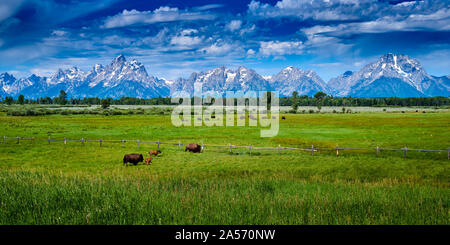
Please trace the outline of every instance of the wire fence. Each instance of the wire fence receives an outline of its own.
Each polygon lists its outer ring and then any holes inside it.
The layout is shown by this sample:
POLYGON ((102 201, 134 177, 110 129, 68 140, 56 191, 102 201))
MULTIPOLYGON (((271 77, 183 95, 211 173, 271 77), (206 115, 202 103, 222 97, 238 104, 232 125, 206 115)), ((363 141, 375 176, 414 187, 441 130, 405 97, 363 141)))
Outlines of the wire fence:
MULTIPOLYGON (((320 148, 313 145, 309 148, 304 148, 286 147, 279 145, 276 147, 261 147, 249 145, 247 146, 240 146, 231 144, 223 145, 201 144, 201 147, 203 152, 205 147, 211 147, 226 148, 231 154, 233 149, 238 149, 240 148, 247 149, 251 155, 252 150, 277 150, 279 155, 284 150, 310 151, 312 156, 316 152, 323 151, 336 152, 336 156, 338 156, 340 151, 348 150, 355 151, 375 151, 377 156, 383 151, 402 151, 405 159, 408 151, 425 152, 447 152, 447 157, 450 161, 450 147, 446 150, 436 149, 417 149, 404 147, 399 149, 393 148, 381 148, 377 146, 373 148, 345 148, 337 146, 334 148, 320 148)), ((49 136, 47 139, 37 138, 13 137, 3 136, 2 143, 6 143, 6 139, 13 139, 17 141, 16 143, 19 144, 21 140, 26 140, 34 142, 39 141, 44 141, 49 143, 54 142, 64 142, 65 145, 69 142, 79 142, 83 145, 88 142, 94 142, 99 143, 100 148, 105 143, 121 143, 124 148, 126 143, 136 143, 139 148, 141 144, 157 144, 157 149, 159 150, 161 145, 171 145, 178 146, 178 150, 182 150, 182 147, 187 145, 178 140, 178 143, 173 143, 157 141, 128 140, 89 140, 85 138, 77 139, 69 139, 65 138, 61 139, 53 139, 49 136)))

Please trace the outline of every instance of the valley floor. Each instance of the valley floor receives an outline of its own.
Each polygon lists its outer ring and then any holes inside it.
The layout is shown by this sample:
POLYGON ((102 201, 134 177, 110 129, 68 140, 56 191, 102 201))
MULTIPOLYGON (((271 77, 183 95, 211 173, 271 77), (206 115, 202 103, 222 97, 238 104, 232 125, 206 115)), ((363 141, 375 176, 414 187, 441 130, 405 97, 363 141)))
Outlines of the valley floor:
MULTIPOLYGON (((411 152, 404 160, 402 152, 382 152, 378 157, 372 152, 357 152, 343 151, 337 157, 334 153, 320 152, 312 156, 309 152, 262 150, 256 150, 250 155, 247 149, 236 149, 230 154, 227 149, 207 148, 200 154, 179 151, 178 146, 161 145, 162 155, 154 158, 150 166, 141 165, 125 167, 121 164, 125 153, 140 153, 147 155, 148 150, 157 148, 155 144, 135 144, 105 143, 100 147, 99 143, 61 142, 34 142, 8 139, 0 144, 0 224, 449 224, 450 184, 450 163, 445 152, 411 152)), ((124 139, 190 143, 250 145, 256 146, 331 147, 375 147, 398 148, 447 149, 450 145, 450 111, 424 113, 409 111, 405 113, 378 112, 351 114, 286 114, 286 120, 280 121, 280 132, 276 138, 259 138, 260 127, 173 127, 169 116, 157 115, 128 115, 114 116, 92 115, 57 115, 26 117, 16 117, 0 114, 0 135, 60 139, 124 139)))

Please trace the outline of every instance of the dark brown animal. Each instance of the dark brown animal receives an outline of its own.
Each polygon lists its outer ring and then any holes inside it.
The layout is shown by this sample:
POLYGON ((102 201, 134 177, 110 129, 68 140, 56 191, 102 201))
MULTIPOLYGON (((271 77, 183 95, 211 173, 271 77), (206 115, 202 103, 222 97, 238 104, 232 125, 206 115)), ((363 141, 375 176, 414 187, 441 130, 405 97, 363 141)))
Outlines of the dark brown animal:
POLYGON ((201 146, 197 144, 193 143, 189 144, 188 144, 185 149, 185 152, 188 151, 195 153, 200 153, 201 151, 201 146))
POLYGON ((150 158, 152 155, 156 156, 162 152, 159 150, 150 150, 149 152, 150 158))
POLYGON ((145 164, 148 165, 150 165, 152 161, 152 160, 151 156, 150 158, 146 158, 145 160, 145 164))
POLYGON ((131 164, 136 165, 140 162, 143 162, 144 159, 142 154, 137 154, 133 153, 135 154, 126 154, 123 159, 123 164, 127 166, 128 166, 128 163, 133 163, 131 164))
POLYGON ((282 116, 282 120, 285 120, 286 119, 285 116, 282 116))

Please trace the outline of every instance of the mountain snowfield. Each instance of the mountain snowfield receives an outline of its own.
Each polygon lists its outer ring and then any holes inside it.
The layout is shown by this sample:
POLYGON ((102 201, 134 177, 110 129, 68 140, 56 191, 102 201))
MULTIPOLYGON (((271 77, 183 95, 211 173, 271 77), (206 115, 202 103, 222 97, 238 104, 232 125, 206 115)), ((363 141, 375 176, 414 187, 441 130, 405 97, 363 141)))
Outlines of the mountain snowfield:
POLYGON ((295 90, 300 95, 312 96, 319 91, 339 97, 345 96, 360 97, 395 97, 438 96, 450 96, 450 76, 435 77, 428 74, 418 61, 405 55, 385 54, 375 62, 368 64, 356 72, 348 71, 326 83, 320 77, 317 73, 311 70, 303 70, 296 67, 290 66, 271 76, 261 76, 256 71, 242 66, 234 70, 222 66, 208 71, 192 73, 190 77, 171 80, 149 76, 143 64, 134 59, 128 62, 122 54, 117 57, 108 65, 95 64, 91 70, 86 72, 74 67, 65 70, 59 69, 51 77, 41 77, 34 74, 27 78, 18 79, 7 73, 0 74, 0 98, 7 96, 17 97, 21 93, 27 98, 34 99, 47 96, 53 97, 58 95, 60 90, 65 90, 70 97, 77 98, 84 97, 119 98, 124 96, 146 98, 171 96, 175 91, 184 91, 192 95, 196 84, 201 85, 203 92, 214 91, 221 94, 227 91, 279 91, 280 96, 291 96, 295 90))

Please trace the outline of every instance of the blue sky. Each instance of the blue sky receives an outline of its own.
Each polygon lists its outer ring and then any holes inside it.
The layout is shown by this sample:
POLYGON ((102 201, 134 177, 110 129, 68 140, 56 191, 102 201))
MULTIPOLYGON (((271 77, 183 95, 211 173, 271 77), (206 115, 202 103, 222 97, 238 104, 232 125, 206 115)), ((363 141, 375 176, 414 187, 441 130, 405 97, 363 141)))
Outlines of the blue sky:
POLYGON ((352 0, 287 0, 273 1, 261 0, 217 1, 213 0, 195 1, 178 0, 174 1, 133 1, 109 0, 105 1, 63 0, 1 0, 0 5, 0 72, 9 72, 18 77, 27 76, 32 73, 48 76, 60 68, 75 66, 87 71, 96 63, 107 64, 117 55, 124 54, 128 59, 135 58, 144 64, 149 74, 170 79, 189 76, 194 71, 206 70, 223 65, 232 68, 243 66, 254 69, 262 75, 273 75, 288 65, 314 70, 326 81, 348 70, 358 70, 364 65, 375 60, 384 53, 402 53, 418 59, 431 75, 449 75, 450 68, 450 1, 352 0))

